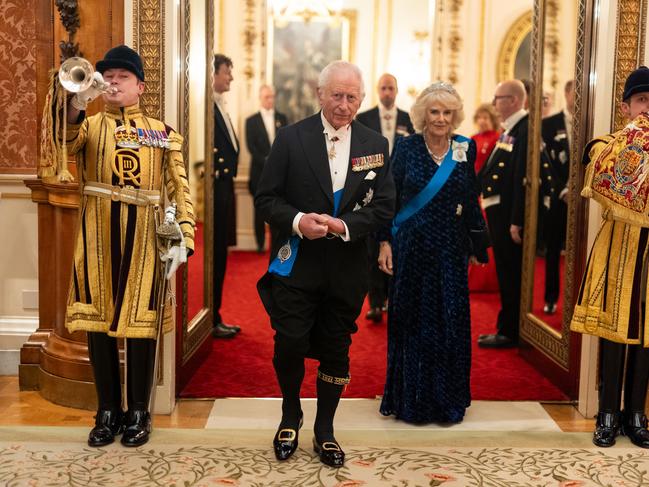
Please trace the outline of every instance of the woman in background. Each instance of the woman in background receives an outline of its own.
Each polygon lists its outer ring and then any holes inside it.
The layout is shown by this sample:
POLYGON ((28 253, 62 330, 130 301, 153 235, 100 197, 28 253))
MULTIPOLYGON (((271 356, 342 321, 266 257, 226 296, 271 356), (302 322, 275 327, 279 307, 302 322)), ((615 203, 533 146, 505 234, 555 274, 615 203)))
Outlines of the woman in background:
MULTIPOLYGON (((483 103, 476 110, 473 117, 473 120, 478 132, 471 137, 476 144, 477 154, 476 153, 475 171, 477 175, 480 170, 487 161, 496 144, 501 133, 499 129, 500 125, 499 117, 491 103, 483 103)), ((489 263, 484 266, 471 266, 469 269, 469 290, 472 292, 498 292, 498 283, 493 255, 491 250, 489 250, 489 263)))

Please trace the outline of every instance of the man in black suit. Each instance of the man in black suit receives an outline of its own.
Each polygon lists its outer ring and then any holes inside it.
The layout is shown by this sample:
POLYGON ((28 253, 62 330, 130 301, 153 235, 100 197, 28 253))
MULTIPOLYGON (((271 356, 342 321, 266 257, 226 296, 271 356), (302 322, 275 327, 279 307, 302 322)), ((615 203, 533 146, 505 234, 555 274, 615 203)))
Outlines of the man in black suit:
POLYGON ((232 72, 233 65, 231 59, 222 54, 214 54, 214 60, 212 82, 214 110, 213 164, 212 168, 213 180, 214 227, 213 236, 213 275, 214 279, 213 300, 213 308, 214 318, 212 336, 216 338, 233 338, 241 329, 237 326, 227 325, 223 322, 220 312, 228 250, 228 245, 236 243, 235 200, 233 179, 237 176, 239 145, 230 116, 227 111, 224 93, 230 90, 230 84, 233 79, 232 72))
POLYGON ((395 193, 389 165, 388 141, 382 136, 353 120, 364 96, 361 71, 355 65, 337 60, 324 68, 319 77, 318 90, 321 112, 279 131, 264 168, 254 203, 272 230, 272 253, 268 271, 259 282, 258 289, 275 331, 274 365, 282 395, 282 419, 273 441, 275 454, 278 460, 288 459, 296 451, 302 416, 299 393, 304 374, 304 358, 309 357, 319 360, 317 382, 317 414, 315 420, 313 445, 322 463, 339 468, 344 464, 344 453, 334 436, 333 419, 342 392, 349 379, 349 348, 367 288, 367 235, 388 224, 393 216, 395 193))
POLYGON ((570 80, 566 84, 564 90, 566 109, 542 120, 542 136, 551 167, 555 184, 555 190, 546 216, 544 228, 546 243, 545 305, 543 310, 547 314, 554 314, 557 308, 560 286, 560 255, 566 238, 568 182, 570 162, 570 140, 572 136, 572 124, 575 96, 574 81, 570 80))
MULTIPOLYGON (((273 87, 264 84, 259 90, 260 106, 260 111, 246 119, 246 143, 251 156, 251 160, 249 180, 249 189, 254 198, 264 165, 277 131, 288 124, 286 116, 274 109, 275 93, 273 87)), ((254 213, 254 227, 258 253, 263 252, 265 241, 265 222, 255 208, 254 213)))
MULTIPOLYGON (((377 89, 380 101, 379 105, 358 115, 357 120, 373 130, 380 133, 388 139, 390 155, 395 141, 398 137, 414 134, 414 130, 408 113, 397 108, 395 102, 398 91, 397 80, 393 75, 386 73, 379 78, 377 89)), ((366 319, 381 323, 383 316, 383 308, 387 299, 389 276, 378 268, 379 244, 373 236, 368 237, 369 286, 368 293, 370 308, 366 315, 366 319)))
POLYGON ((486 212, 490 236, 492 241, 501 301, 501 309, 498 314, 496 334, 484 335, 479 338, 478 345, 482 347, 499 348, 516 346, 518 341, 522 259, 522 235, 524 215, 525 194, 524 181, 526 170, 528 126, 528 116, 524 106, 526 96, 524 84, 518 80, 510 80, 500 83, 496 88, 493 104, 501 119, 504 130, 491 155, 479 173, 482 195, 482 204, 486 212))

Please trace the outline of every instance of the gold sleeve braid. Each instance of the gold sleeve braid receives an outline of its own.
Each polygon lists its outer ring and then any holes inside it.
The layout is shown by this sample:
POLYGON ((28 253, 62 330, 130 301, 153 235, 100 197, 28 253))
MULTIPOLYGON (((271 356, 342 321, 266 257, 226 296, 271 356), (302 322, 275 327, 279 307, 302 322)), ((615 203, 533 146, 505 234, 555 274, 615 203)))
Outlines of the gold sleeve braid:
POLYGON ((175 202, 177 207, 177 214, 176 218, 179 224, 185 240, 187 249, 193 251, 194 249, 194 238, 195 218, 182 152, 183 137, 174 131, 168 134, 170 147, 165 151, 165 183, 168 199, 175 202))
POLYGON ((82 149, 86 142, 88 134, 88 126, 89 122, 87 117, 81 124, 68 124, 66 130, 66 138, 67 150, 69 155, 75 155, 82 149))

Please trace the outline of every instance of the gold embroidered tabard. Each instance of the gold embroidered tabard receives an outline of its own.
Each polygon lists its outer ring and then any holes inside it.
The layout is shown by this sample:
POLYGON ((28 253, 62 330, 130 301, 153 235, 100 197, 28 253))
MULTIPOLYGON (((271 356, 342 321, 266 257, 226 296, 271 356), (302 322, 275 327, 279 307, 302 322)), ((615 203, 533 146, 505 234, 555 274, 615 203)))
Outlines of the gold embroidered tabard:
MULTIPOLYGON (((166 193, 166 197, 177 205, 176 217, 189 250, 194 248, 194 214, 182 154, 183 138, 156 119, 145 117, 136 105, 122 108, 107 106, 105 111, 86 118, 80 125, 67 125, 69 154, 76 154, 82 199, 79 214, 80 221, 74 247, 73 265, 67 308, 66 324, 70 332, 80 330, 107 333, 112 336, 132 338, 154 338, 157 318, 157 268, 160 262, 155 233, 155 204, 137 204, 151 195, 166 193), (160 133, 160 139, 165 138, 165 144, 144 145, 132 137, 139 128, 144 133, 160 133), (130 259, 119 270, 119 287, 112 281, 113 258, 122 256, 127 249, 130 259), (102 188, 111 188, 116 195, 123 191, 134 197, 103 197, 102 188), (114 290, 121 294, 122 302, 117 317, 114 290), (121 126, 132 127, 127 130, 116 130, 121 126), (118 202, 120 206, 120 212, 113 211, 118 202), (87 182, 90 191, 82 191, 87 182), (113 245, 119 245, 120 249, 113 249, 113 245)), ((171 307, 167 306, 165 312, 165 332, 171 329, 171 307)))
POLYGON ((642 114, 622 130, 614 134, 591 163, 592 167, 589 172, 589 179, 582 195, 592 198, 603 206, 606 219, 621 221, 649 228, 649 180, 647 176, 649 172, 649 116, 642 114))

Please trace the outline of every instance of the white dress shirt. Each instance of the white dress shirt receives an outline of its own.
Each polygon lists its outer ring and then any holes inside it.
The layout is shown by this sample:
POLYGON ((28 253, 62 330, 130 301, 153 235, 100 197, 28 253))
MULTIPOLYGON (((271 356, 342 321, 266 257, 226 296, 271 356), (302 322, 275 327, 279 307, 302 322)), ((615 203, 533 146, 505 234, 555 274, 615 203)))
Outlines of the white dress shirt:
POLYGON ((236 152, 238 152, 238 148, 237 139, 235 135, 233 127, 232 122, 226 108, 226 101, 223 95, 217 92, 213 92, 213 99, 225 121, 225 122, 231 142, 236 152))
MULTIPOLYGON (((351 142, 351 123, 341 127, 337 130, 330 124, 321 112, 321 119, 324 127, 323 134, 325 139, 332 181, 333 192, 343 191, 349 166, 351 142)), ((299 230, 299 222, 304 213, 299 211, 293 221, 293 232, 303 238, 302 234, 299 230)), ((344 221, 342 222, 345 227, 345 234, 338 234, 345 242, 350 240, 348 227, 344 221)))
POLYGON ((397 108, 395 104, 391 109, 387 109, 381 104, 379 104, 379 115, 382 135, 388 139, 389 145, 389 153, 391 155, 396 132, 397 116, 397 108))
POLYGON ((508 134, 513 127, 526 115, 527 115, 527 111, 525 109, 521 109, 511 115, 501 124, 505 131, 505 134, 508 134))
POLYGON ((268 109, 260 108, 260 112, 266 131, 268 135, 269 141, 272 146, 275 136, 275 113, 274 109, 268 109))

